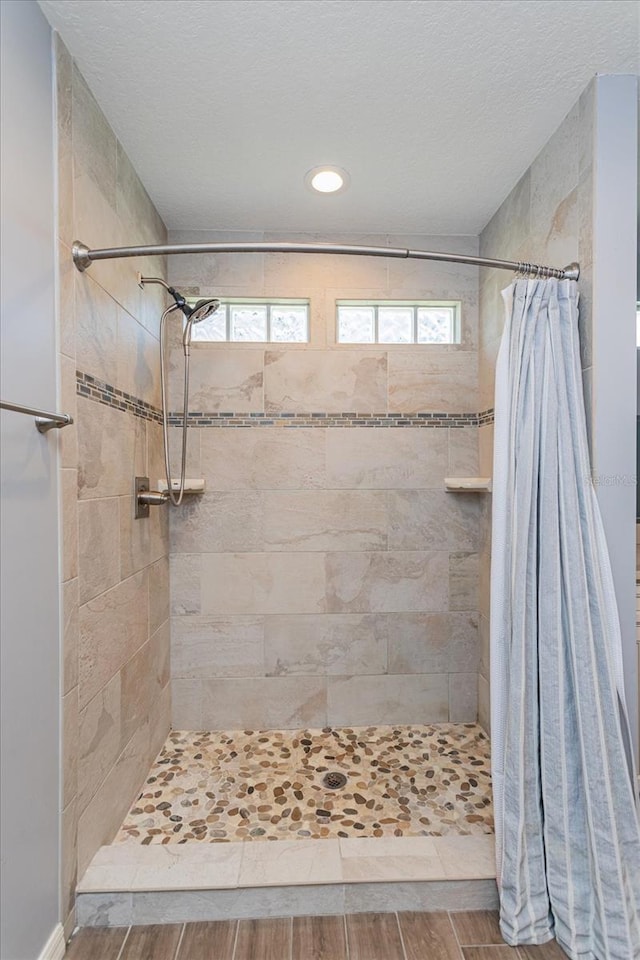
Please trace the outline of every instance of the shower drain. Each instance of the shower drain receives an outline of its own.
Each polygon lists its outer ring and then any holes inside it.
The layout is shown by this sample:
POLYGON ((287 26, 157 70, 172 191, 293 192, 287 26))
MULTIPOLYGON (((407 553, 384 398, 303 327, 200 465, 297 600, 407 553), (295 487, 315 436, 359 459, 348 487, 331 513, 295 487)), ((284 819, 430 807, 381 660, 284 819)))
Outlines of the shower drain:
POLYGON ((336 790, 345 786, 347 782, 347 778, 343 773, 332 771, 325 774, 322 781, 325 787, 332 790, 336 790))

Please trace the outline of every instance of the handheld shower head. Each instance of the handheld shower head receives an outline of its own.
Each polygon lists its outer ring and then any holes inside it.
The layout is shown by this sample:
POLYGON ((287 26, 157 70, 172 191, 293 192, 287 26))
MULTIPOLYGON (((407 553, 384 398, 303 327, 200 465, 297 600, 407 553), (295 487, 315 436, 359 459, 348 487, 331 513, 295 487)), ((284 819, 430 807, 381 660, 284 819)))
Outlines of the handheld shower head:
POLYGON ((220 300, 213 298, 209 299, 199 299, 191 309, 188 315, 188 319, 195 323, 199 322, 207 318, 217 311, 220 305, 220 300))

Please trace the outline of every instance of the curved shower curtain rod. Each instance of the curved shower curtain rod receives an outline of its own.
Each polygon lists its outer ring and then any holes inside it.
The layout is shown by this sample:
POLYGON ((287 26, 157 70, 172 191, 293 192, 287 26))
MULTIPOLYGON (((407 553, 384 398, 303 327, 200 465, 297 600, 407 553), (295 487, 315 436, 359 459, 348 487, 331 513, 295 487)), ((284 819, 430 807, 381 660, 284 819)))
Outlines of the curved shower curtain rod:
POLYGON ((536 277, 578 280, 580 273, 580 265, 574 262, 563 268, 548 267, 527 262, 476 257, 458 254, 399 248, 334 244, 330 243, 256 242, 230 242, 190 243, 136 246, 90 249, 80 241, 74 241, 72 249, 74 263, 79 271, 84 272, 94 261, 142 256, 209 253, 288 253, 333 254, 431 260, 467 264, 508 270, 536 277))

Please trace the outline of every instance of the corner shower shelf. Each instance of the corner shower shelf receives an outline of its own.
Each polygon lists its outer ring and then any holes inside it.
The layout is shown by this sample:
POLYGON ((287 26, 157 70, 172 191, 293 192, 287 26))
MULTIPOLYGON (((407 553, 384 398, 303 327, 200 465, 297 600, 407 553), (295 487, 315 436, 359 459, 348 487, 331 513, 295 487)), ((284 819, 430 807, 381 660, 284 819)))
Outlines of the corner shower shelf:
MULTIPOLYGON (((201 494, 205 492, 205 479, 190 479, 186 478, 184 486, 184 494, 201 494)), ((157 485, 157 490, 165 493, 168 489, 166 479, 159 479, 157 485)), ((171 484, 174 491, 179 491, 180 483, 179 479, 172 479, 171 484)))
POLYGON ((485 477, 457 477, 455 478, 449 477, 445 479, 445 489, 449 492, 463 492, 490 493, 492 489, 492 479, 485 477))

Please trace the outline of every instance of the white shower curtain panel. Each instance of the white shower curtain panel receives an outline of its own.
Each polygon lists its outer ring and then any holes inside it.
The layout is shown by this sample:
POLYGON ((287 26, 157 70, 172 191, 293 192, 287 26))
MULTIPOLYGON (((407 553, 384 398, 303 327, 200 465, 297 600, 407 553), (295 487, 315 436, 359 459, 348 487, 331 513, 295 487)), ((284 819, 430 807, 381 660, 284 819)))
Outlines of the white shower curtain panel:
POLYGON ((555 937, 572 960, 638 960, 640 956, 640 839, 629 750, 629 729, 624 700, 620 630, 608 553, 590 472, 579 353, 577 283, 566 280, 518 280, 505 291, 506 322, 497 364, 496 381, 491 592, 491 673, 492 759, 501 930, 509 944, 540 944, 555 937))

